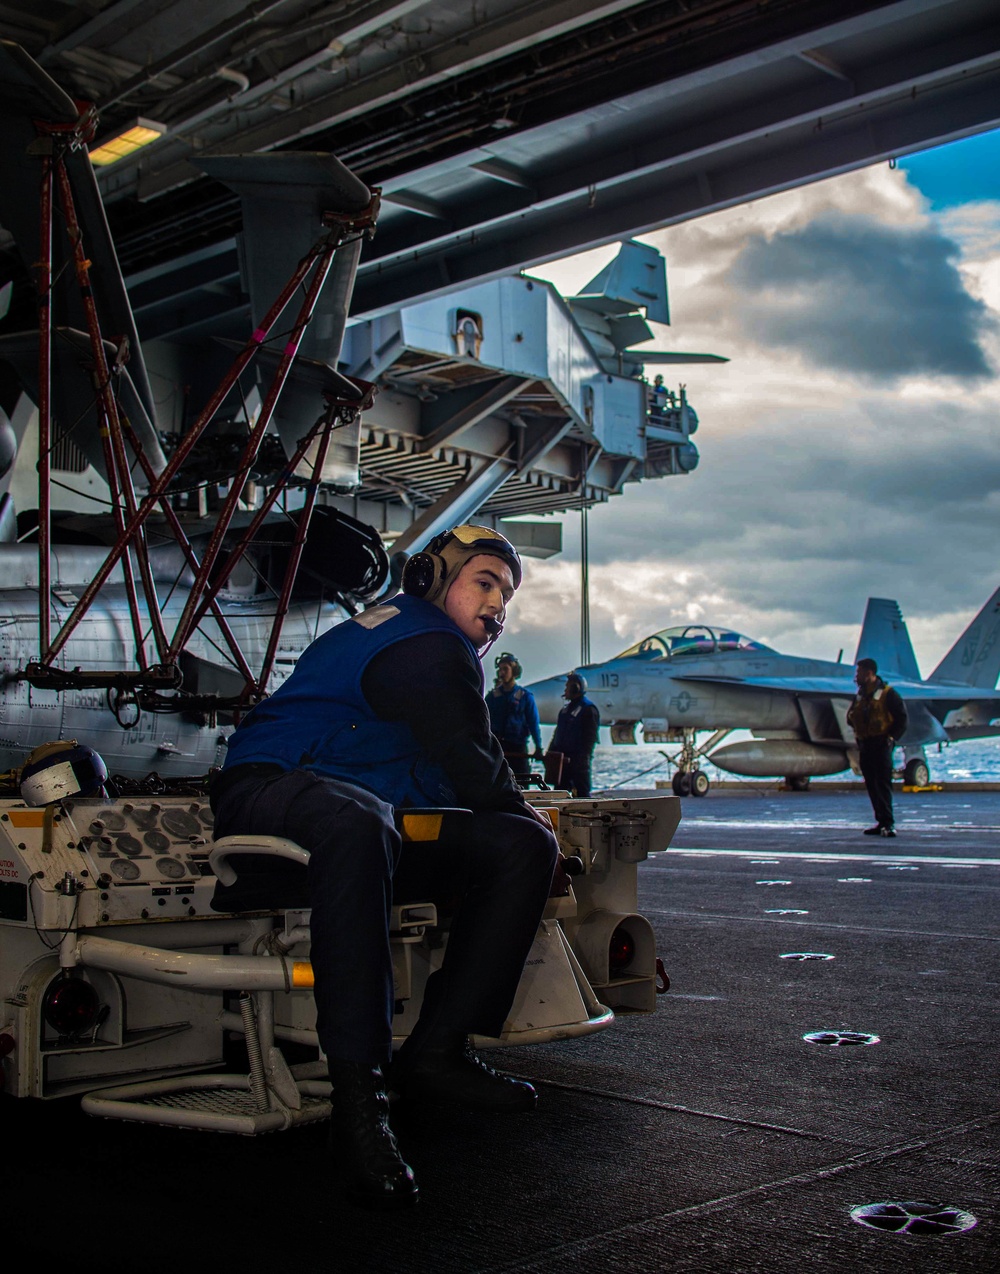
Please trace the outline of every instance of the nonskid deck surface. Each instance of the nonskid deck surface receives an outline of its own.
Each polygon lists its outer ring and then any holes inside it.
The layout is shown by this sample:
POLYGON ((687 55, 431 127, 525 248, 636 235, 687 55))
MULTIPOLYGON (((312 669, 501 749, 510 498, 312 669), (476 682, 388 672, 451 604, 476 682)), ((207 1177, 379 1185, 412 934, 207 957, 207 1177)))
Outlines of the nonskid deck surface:
POLYGON ((67 1258, 101 1250, 106 1268, 174 1269, 214 1250, 225 1268, 263 1269, 291 1258, 301 1271, 500 1272, 750 1272, 932 1271, 982 1274, 1000 1268, 1000 1089, 996 1049, 1000 943, 1000 794, 940 793, 897 797, 900 836, 889 842, 860 836, 871 812, 863 796, 714 794, 688 803, 672 849, 641 868, 639 892, 673 983, 654 1017, 631 1017, 591 1039, 509 1051, 502 1060, 511 1069, 541 1081, 538 1113, 506 1118, 450 1112, 394 1113, 402 1144, 419 1177, 423 1199, 415 1212, 387 1217, 358 1212, 341 1202, 326 1159, 324 1129, 316 1126, 250 1139, 96 1121, 79 1114, 72 1099, 52 1105, 3 1102, 9 1140, 7 1210, 27 1251, 67 1258), (884 1202, 930 1203, 974 1215, 974 1228, 926 1235, 869 1229, 851 1219, 852 1208, 884 1202), (809 1044, 802 1036, 816 1032, 878 1036, 878 1044, 809 1044), (56 1225, 69 1190, 82 1210, 56 1225), (785 960, 803 952, 833 959, 785 960))

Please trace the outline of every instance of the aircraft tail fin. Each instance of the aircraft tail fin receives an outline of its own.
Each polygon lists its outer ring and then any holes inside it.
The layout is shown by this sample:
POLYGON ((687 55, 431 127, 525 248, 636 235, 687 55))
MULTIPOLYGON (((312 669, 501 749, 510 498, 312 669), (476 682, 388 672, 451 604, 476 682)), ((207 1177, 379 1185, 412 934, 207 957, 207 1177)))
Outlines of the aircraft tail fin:
POLYGON ((908 680, 921 680, 918 666, 907 628, 898 604, 895 600, 869 597, 855 660, 872 657, 878 665, 879 674, 888 678, 899 677, 908 680))
POLYGON ((955 682, 982 689, 995 689, 1000 670, 1000 589, 998 587, 928 679, 955 682))

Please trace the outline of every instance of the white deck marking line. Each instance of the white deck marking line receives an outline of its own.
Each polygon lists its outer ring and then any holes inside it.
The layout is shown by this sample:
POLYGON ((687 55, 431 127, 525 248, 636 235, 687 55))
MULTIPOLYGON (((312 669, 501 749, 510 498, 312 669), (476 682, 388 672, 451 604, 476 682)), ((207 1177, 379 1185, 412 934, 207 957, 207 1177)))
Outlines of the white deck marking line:
MULTIPOLYGON (((685 819, 685 826, 703 829, 735 828, 754 829, 784 829, 801 832, 812 831, 857 833, 859 829, 856 821, 843 820, 805 821, 794 823, 782 820, 756 819, 731 820, 693 817, 685 819)), ((954 820, 942 820, 938 825, 909 820, 896 824, 909 834, 920 835, 935 835, 946 829, 957 829, 964 833, 976 831, 1000 831, 1000 825, 979 824, 954 820)))
MULTIPOLYGON (((846 862, 853 861, 894 865, 901 863, 920 863, 1000 866, 1000 859, 917 855, 894 855, 883 853, 858 854, 846 853, 822 853, 791 851, 776 849, 767 852, 777 859, 796 859, 821 862, 846 862)), ((665 854, 699 856, 724 855, 743 858, 751 858, 760 854, 760 850, 745 850, 718 848, 708 849, 697 849, 677 847, 668 849, 657 854, 657 859, 661 859, 665 854)))
POLYGON ((748 923, 768 923, 784 927, 793 925, 803 927, 908 937, 918 936, 944 939, 977 940, 1000 942, 1000 936, 995 935, 897 929, 878 926, 853 925, 819 920, 792 920, 761 915, 752 916, 717 913, 693 912, 674 909, 660 909, 644 906, 640 909, 643 915, 658 915, 703 920, 748 923))

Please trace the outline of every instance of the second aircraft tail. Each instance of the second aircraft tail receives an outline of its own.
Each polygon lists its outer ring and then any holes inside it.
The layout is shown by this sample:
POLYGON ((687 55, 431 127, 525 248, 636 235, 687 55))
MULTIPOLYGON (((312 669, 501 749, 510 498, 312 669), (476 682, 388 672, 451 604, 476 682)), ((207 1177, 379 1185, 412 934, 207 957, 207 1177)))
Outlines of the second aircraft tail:
POLYGON ((870 658, 877 662, 879 674, 889 679, 895 677, 917 681, 921 678, 906 624, 896 600, 869 597, 855 659, 870 658))
POLYGON ((977 688, 994 689, 1000 672, 1000 587, 993 594, 928 679, 954 682, 977 688))

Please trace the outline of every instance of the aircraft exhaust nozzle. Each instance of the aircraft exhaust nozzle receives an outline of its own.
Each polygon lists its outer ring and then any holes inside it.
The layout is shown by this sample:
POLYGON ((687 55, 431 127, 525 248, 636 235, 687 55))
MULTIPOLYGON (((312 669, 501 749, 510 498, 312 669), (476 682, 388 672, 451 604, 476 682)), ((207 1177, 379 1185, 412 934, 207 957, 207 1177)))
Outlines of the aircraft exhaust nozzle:
POLYGON ((709 760, 719 768, 730 773, 748 777, 774 777, 823 776, 836 774, 850 767, 845 751, 801 741, 778 739, 764 739, 740 742, 723 746, 712 753, 709 760))

